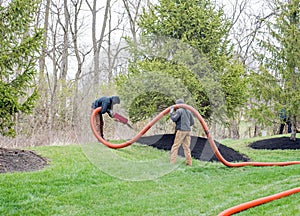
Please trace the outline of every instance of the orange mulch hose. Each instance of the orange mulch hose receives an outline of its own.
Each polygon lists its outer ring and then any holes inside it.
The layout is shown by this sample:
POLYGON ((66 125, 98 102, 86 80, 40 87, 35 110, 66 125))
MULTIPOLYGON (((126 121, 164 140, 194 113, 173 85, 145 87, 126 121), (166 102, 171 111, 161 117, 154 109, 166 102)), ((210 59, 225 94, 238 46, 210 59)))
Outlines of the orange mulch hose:
POLYGON ((170 108, 165 109, 165 110, 158 115, 151 121, 135 136, 132 139, 120 144, 115 144, 111 143, 104 139, 98 134, 95 126, 95 122, 94 120, 96 115, 100 112, 102 108, 101 107, 97 107, 92 113, 90 119, 90 123, 93 133, 98 140, 105 145, 110 148, 114 148, 114 149, 127 147, 135 142, 149 130, 155 123, 170 111, 170 108))
MULTIPOLYGON (((186 104, 177 104, 172 107, 177 108, 184 108, 189 110, 196 116, 204 130, 210 145, 214 153, 220 162, 222 162, 225 166, 230 167, 255 166, 286 166, 300 164, 300 161, 278 162, 239 162, 235 163, 229 162, 222 156, 215 143, 209 132, 209 130, 204 120, 197 110, 190 106, 186 104)), ((91 128, 95 136, 99 141, 105 145, 110 148, 123 148, 132 144, 135 142, 149 130, 157 121, 170 112, 170 107, 167 108, 159 114, 151 121, 135 136, 130 140, 120 144, 114 144, 107 141, 102 138, 97 132, 94 121, 96 114, 101 111, 101 106, 93 111, 91 116, 90 121, 91 128)), ((224 211, 219 215, 230 215, 264 203, 268 202, 296 193, 300 192, 300 188, 295 188, 290 190, 277 194, 242 204, 224 211)))
POLYGON ((293 194, 300 192, 300 187, 299 187, 297 188, 296 188, 279 193, 269 196, 261 198, 248 202, 232 207, 220 213, 218 216, 229 216, 231 215, 242 211, 259 205, 276 200, 293 194))

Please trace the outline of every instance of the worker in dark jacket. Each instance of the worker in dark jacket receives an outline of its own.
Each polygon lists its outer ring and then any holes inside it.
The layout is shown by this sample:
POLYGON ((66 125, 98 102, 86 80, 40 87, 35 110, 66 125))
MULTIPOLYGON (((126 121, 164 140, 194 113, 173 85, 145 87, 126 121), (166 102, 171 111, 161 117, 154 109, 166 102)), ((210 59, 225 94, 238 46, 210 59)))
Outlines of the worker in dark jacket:
MULTIPOLYGON (((170 161, 173 165, 176 161, 177 156, 179 147, 182 145, 183 147, 186 160, 186 165, 191 166, 192 162, 190 146, 191 136, 190 138, 191 126, 195 125, 194 124, 194 121, 192 113, 189 110, 182 108, 177 109, 174 113, 174 107, 171 107, 170 112, 170 117, 172 121, 176 123, 176 128, 175 126, 176 133, 174 142, 171 149, 171 156, 170 161)), ((177 99, 179 100, 176 100, 176 104, 182 104, 185 102, 181 99, 177 99)))
POLYGON ((114 114, 113 109, 113 105, 121 103, 120 102, 120 98, 117 96, 110 96, 112 97, 103 96, 93 102, 91 107, 92 109, 92 113, 96 108, 100 107, 102 108, 100 112, 96 116, 96 126, 97 132, 102 136, 100 137, 104 138, 103 129, 104 124, 103 117, 102 115, 106 113, 111 117, 113 117, 114 114))
POLYGON ((288 127, 288 133, 291 133, 292 131, 292 126, 289 116, 287 114, 285 109, 281 109, 280 114, 279 112, 280 116, 281 123, 280 125, 279 134, 283 134, 283 131, 286 124, 288 127))

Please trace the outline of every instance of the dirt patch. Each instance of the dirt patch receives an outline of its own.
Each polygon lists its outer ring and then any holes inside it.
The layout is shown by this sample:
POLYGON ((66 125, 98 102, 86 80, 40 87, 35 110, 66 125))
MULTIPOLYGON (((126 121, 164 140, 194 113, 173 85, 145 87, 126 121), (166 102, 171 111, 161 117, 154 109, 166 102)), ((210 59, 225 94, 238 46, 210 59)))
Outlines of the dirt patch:
POLYGON ((248 146, 254 149, 258 149, 279 150, 286 150, 288 149, 293 150, 300 149, 300 140, 299 138, 295 140, 297 141, 292 141, 288 138, 290 137, 281 137, 277 138, 273 138, 261 140, 254 142, 248 146))
POLYGON ((23 172, 34 171, 39 170, 43 168, 47 165, 47 159, 40 156, 34 152, 28 150, 14 149, 0 148, 0 173, 15 172, 23 172))
MULTIPOLYGON (((191 136, 191 154, 193 158, 203 161, 219 161, 213 152, 211 148, 209 143, 206 138, 191 136)), ((174 141, 175 135, 173 134, 164 134, 160 135, 141 137, 137 142, 151 146, 163 150, 170 151, 174 141)), ((223 145, 215 141, 218 148, 223 157, 228 161, 232 162, 237 161, 249 161, 249 159, 244 155, 237 152, 233 149, 223 145)), ((178 154, 184 158, 184 152, 182 147, 180 146, 178 154)))

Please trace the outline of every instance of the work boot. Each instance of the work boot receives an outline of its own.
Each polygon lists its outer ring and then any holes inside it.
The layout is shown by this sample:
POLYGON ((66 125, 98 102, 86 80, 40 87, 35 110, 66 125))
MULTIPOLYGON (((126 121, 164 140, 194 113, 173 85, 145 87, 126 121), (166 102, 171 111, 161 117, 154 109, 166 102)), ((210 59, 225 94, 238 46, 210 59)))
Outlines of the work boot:
POLYGON ((190 159, 186 161, 186 166, 192 166, 192 160, 190 159))

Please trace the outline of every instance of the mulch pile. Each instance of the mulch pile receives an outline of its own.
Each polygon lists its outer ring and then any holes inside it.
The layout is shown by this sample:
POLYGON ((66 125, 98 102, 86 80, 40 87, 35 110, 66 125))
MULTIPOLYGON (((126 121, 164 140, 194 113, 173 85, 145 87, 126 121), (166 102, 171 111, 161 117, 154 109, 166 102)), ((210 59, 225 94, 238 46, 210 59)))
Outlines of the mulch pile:
POLYGON ((300 149, 300 140, 299 138, 295 140, 297 141, 292 141, 288 138, 290 137, 281 137, 277 138, 274 138, 256 141, 248 146, 254 149, 260 149, 277 150, 287 150, 285 149, 293 150, 300 149))
POLYGON ((39 170, 43 168, 47 165, 47 159, 44 158, 38 155, 32 151, 25 150, 15 149, 0 148, 0 173, 13 172, 23 172, 39 170))
MULTIPOLYGON (((211 148, 209 143, 206 138, 191 136, 191 154, 193 158, 203 161, 207 161, 211 162, 215 161, 219 161, 213 152, 211 148)), ((148 145, 163 150, 170 151, 173 144, 175 138, 175 134, 161 134, 163 135, 148 136, 142 137, 136 142, 148 145)), ((237 152, 233 149, 223 145, 215 141, 221 154, 226 160, 231 162, 238 161, 249 161, 249 159, 244 155, 237 152)), ((178 154, 184 157, 184 152, 182 147, 180 146, 178 154)))

